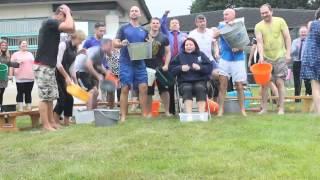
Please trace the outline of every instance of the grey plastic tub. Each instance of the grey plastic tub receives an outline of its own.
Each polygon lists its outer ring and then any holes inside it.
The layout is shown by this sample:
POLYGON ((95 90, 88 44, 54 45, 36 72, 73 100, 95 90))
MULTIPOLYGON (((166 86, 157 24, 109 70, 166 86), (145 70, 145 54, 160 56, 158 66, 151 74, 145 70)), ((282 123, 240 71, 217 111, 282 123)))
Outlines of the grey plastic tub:
POLYGON ((227 113, 236 113, 241 112, 239 105, 239 101, 237 100, 226 100, 224 103, 224 112, 227 113))
POLYGON ((118 110, 100 109, 96 109, 94 110, 95 122, 95 126, 111 126, 117 124, 120 118, 120 111, 118 110))

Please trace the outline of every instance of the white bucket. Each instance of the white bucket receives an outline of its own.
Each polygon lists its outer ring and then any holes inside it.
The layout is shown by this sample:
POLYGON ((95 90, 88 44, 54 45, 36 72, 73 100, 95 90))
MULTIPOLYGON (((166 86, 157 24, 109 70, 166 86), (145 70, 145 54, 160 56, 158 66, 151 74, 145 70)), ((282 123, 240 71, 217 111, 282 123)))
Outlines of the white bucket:
POLYGON ((181 122, 207 122, 208 120, 208 116, 209 116, 207 112, 203 113, 179 113, 180 121, 181 122))
POLYGON ((146 68, 147 72, 148 80, 148 86, 152 86, 156 78, 155 73, 156 75, 156 70, 150 68, 146 68))
POLYGON ((237 22, 236 22, 232 25, 225 25, 220 31, 221 35, 231 48, 235 48, 242 49, 250 43, 249 36, 248 36, 246 28, 244 22, 240 21, 239 21, 237 22))

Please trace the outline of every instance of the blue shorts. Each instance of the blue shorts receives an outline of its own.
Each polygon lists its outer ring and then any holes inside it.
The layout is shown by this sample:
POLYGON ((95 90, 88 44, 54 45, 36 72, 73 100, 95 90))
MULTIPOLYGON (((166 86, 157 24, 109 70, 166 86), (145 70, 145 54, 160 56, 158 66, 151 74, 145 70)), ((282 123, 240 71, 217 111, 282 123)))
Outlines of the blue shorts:
POLYGON ((132 87, 138 87, 139 84, 143 84, 143 83, 147 84, 148 81, 146 67, 144 61, 137 61, 133 62, 129 61, 131 62, 120 62, 120 82, 122 87, 127 86, 132 87))

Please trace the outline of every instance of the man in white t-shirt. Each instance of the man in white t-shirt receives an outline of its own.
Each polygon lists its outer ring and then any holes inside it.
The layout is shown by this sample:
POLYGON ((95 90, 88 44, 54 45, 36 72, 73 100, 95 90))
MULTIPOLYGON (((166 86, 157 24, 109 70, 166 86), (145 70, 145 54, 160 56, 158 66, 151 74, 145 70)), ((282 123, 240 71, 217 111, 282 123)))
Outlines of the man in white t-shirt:
POLYGON ((195 23, 197 28, 192 31, 189 33, 189 37, 190 37, 196 40, 198 44, 201 51, 212 61, 216 58, 217 60, 219 56, 219 50, 216 41, 213 37, 213 30, 208 28, 207 27, 207 21, 205 16, 200 14, 201 15, 197 15, 195 19, 195 23), (213 57, 213 47, 215 51, 215 57, 213 57))

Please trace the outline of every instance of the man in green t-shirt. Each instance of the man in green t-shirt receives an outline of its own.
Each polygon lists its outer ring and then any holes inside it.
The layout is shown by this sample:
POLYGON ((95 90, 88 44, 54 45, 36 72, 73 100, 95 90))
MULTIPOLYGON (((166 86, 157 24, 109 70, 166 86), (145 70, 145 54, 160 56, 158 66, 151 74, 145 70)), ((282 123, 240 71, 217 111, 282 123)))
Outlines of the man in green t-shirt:
MULTIPOLYGON (((257 41, 257 45, 259 54, 260 55, 259 60, 260 63, 268 63, 272 64, 273 69, 272 74, 272 81, 274 81, 278 89, 279 97, 279 105, 278 114, 284 114, 284 109, 285 87, 284 82, 288 72, 287 64, 289 63, 291 59, 290 55, 291 49, 291 39, 288 27, 284 19, 279 17, 272 17, 273 12, 271 7, 269 4, 265 4, 260 7, 261 16, 263 20, 256 24, 255 29, 255 33, 257 41)), ((269 84, 262 86, 262 109, 260 114, 267 113, 267 95, 269 84)))

